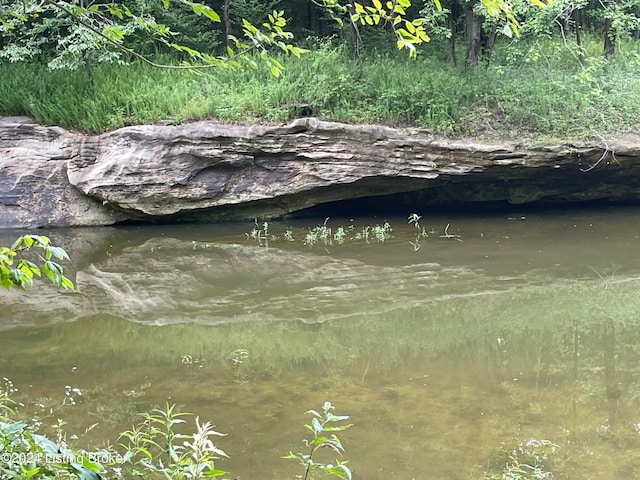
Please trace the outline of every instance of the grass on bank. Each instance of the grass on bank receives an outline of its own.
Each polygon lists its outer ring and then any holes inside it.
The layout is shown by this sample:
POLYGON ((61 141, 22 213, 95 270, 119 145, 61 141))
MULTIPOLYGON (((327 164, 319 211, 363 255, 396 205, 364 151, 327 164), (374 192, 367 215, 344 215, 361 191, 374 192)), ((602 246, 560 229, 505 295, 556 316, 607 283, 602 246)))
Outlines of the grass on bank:
POLYGON ((232 123, 284 122, 294 116, 296 104, 310 104, 314 115, 324 119, 352 123, 378 123, 424 127, 442 134, 465 136, 525 137, 572 139, 609 134, 631 128, 640 116, 640 42, 624 44, 616 58, 608 61, 602 57, 599 39, 586 44, 584 57, 579 58, 575 49, 558 41, 505 43, 497 46, 491 60, 470 71, 451 67, 442 56, 443 47, 433 44, 415 61, 407 58, 401 53, 371 56, 357 62, 353 61, 345 49, 324 44, 299 59, 283 58, 286 73, 279 79, 265 71, 218 69, 202 74, 156 69, 134 61, 128 66, 104 64, 93 67, 93 86, 82 71, 49 71, 43 63, 3 64, 0 72, 0 112, 7 114, 27 114, 46 124, 53 124, 86 132, 100 132, 128 125, 168 120, 176 123, 206 118, 232 123))

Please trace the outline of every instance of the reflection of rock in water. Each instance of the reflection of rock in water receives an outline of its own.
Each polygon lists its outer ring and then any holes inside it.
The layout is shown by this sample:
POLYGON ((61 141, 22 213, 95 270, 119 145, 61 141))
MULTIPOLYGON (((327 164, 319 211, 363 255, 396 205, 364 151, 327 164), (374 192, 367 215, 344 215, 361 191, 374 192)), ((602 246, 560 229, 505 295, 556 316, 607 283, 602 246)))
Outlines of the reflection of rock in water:
MULTIPOLYGON (((168 238, 155 238, 140 245, 125 248, 90 264, 77 272, 76 281, 78 291, 71 295, 58 295, 54 290, 42 302, 38 296, 30 296, 28 305, 15 306, 10 309, 16 327, 31 317, 42 317, 41 313, 59 309, 61 315, 47 319, 51 322, 69 321, 93 314, 107 314, 150 325, 193 323, 212 325, 234 322, 273 320, 297 320, 309 324, 364 314, 373 314, 461 295, 488 293, 493 282, 482 274, 462 267, 445 269, 434 263, 393 266, 371 265, 355 259, 331 257, 323 254, 241 245, 211 244, 209 248, 194 250, 192 243, 168 238)), ((509 285, 499 285, 501 290, 509 289, 509 285)))
POLYGON ((293 319, 309 325, 318 325, 325 322, 327 318, 323 318, 317 311, 310 309, 302 309, 298 311, 299 317, 293 319))
MULTIPOLYGON (((380 252, 363 254, 363 246, 342 247, 340 251, 351 253, 353 257, 328 255, 324 250, 288 250, 279 248, 207 242, 206 248, 195 248, 195 242, 161 236, 137 238, 126 231, 127 241, 89 241, 89 254, 78 259, 76 279, 77 292, 60 294, 52 288, 40 284, 37 291, 27 296, 12 292, 0 298, 6 318, 0 325, 4 329, 30 325, 71 321, 91 315, 109 315, 148 325, 191 323, 214 325, 238 322, 291 320, 309 324, 318 324, 331 320, 392 311, 460 297, 496 294, 537 284, 562 281, 551 277, 548 270, 540 269, 505 275, 503 271, 492 275, 482 269, 415 261, 425 257, 399 255, 400 261, 394 261, 399 248, 406 249, 406 245, 384 244, 385 261, 376 263, 380 252)), ((110 228, 109 235, 123 233, 110 228)))

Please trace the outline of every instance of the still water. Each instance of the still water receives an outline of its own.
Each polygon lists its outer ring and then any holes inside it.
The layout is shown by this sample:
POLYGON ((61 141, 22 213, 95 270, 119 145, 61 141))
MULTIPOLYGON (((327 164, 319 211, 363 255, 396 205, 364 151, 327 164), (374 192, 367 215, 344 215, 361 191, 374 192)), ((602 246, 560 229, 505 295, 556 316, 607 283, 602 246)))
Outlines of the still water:
MULTIPOLYGON (((355 479, 479 479, 502 475, 517 450, 523 462, 538 454, 541 471, 562 479, 637 479, 640 469, 640 208, 607 210, 559 212, 515 212, 478 216, 422 216, 419 230, 404 217, 329 219, 312 246, 308 234, 321 220, 263 224, 131 227, 45 231, 73 257, 67 268, 78 290, 61 293, 41 282, 26 293, 0 293, 0 376, 13 380, 25 413, 61 404, 67 385, 81 390, 76 405, 65 405, 48 423, 64 418, 77 448, 90 448, 117 443, 118 433, 131 427, 142 411, 171 404, 212 421, 224 436, 216 444, 231 456, 215 465, 230 472, 227 478, 258 479, 294 479, 301 469, 282 455, 303 450, 305 411, 331 401, 354 425, 341 435, 355 479), (388 220, 391 231, 379 229, 388 220)), ((22 232, 1 231, 0 244, 6 244, 22 232)), ((336 458, 323 450, 319 459, 329 463, 336 458)))

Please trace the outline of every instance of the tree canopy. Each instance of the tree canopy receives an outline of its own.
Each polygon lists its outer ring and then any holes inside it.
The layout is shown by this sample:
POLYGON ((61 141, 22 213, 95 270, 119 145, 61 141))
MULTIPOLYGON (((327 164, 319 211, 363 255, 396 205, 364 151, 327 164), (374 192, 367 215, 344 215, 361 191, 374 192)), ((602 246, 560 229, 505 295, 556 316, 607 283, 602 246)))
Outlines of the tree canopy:
MULTIPOLYGON (((476 62, 483 42, 483 30, 493 36, 498 31, 510 36, 518 34, 518 13, 530 5, 545 6, 547 0, 517 0, 513 4, 508 0, 389 0, 368 0, 362 3, 351 0, 272 0, 265 2, 254 0, 122 0, 118 2, 78 0, 0 0, 0 60, 17 61, 45 58, 50 68, 85 68, 90 75, 91 64, 97 62, 124 62, 129 55, 155 66, 178 69, 202 69, 245 64, 255 69, 262 63, 276 76, 282 72, 282 66, 272 54, 273 50, 299 56, 306 50, 293 41, 294 34, 300 38, 342 36, 350 41, 356 58, 362 53, 363 39, 373 31, 386 31, 397 48, 407 50, 410 56, 416 56, 416 47, 429 41, 433 34, 455 39, 458 31, 466 30, 469 44, 475 43, 469 53, 471 66, 476 62), (158 61, 156 53, 171 52, 179 58, 178 62, 158 61), (463 13, 466 17, 466 27, 461 27, 463 13), (438 24, 444 21, 448 22, 447 29, 438 24)), ((615 6, 616 11, 627 11, 629 7, 615 6)), ((567 0, 555 0, 562 5, 567 0)), ((626 0, 635 4, 640 0, 626 0)))

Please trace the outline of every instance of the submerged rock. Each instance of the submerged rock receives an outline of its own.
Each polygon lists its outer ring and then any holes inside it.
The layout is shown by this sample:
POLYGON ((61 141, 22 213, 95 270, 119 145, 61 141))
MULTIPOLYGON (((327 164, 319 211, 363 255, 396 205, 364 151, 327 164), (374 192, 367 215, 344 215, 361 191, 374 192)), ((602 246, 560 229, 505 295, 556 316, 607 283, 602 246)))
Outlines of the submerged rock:
POLYGON ((0 117, 0 228, 90 225, 107 225, 126 220, 171 221, 210 221, 279 216, 330 202, 394 195, 388 199, 416 206, 449 206, 497 202, 520 204, 566 202, 640 200, 640 190, 636 189, 640 155, 640 137, 631 135, 619 140, 595 145, 524 146, 514 142, 455 141, 436 137, 427 131, 370 125, 350 125, 326 122, 313 118, 299 118, 284 126, 233 126, 204 121, 181 125, 149 125, 128 127, 100 135, 81 135, 56 127, 44 127, 25 117, 0 117))

